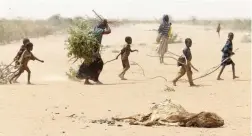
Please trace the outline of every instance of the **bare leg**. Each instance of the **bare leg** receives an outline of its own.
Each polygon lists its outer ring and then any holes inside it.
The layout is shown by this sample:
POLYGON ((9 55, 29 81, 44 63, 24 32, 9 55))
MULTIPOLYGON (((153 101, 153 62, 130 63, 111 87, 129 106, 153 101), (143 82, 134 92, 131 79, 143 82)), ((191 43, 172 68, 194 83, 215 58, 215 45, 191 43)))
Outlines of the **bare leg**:
POLYGON ((18 76, 14 79, 13 83, 18 83, 17 79, 21 76, 20 75, 18 76))
POLYGON ((190 86, 196 86, 193 82, 192 76, 192 72, 193 71, 189 70, 185 73, 187 73, 187 75, 190 86))
POLYGON ((31 76, 31 72, 28 68, 27 70, 28 76, 28 80, 27 84, 31 84, 30 80, 31 76))
POLYGON ((183 76, 184 76, 185 72, 185 70, 184 66, 181 66, 181 68, 179 72, 177 77, 172 81, 174 86, 176 86, 176 82, 183 76))
POLYGON ((9 81, 10 84, 12 84, 12 80, 15 78, 19 77, 23 72, 20 71, 20 72, 13 76, 9 81))
POLYGON ((101 70, 99 70, 95 78, 95 82, 98 84, 104 84, 100 81, 99 80, 99 76, 101 72, 101 70))
POLYGON ((161 57, 162 63, 164 63, 164 54, 162 54, 161 57))
POLYGON ((160 64, 162 64, 162 57, 160 55, 159 60, 160 58, 160 64))
POLYGON ((224 80, 220 78, 222 73, 223 73, 224 69, 225 69, 225 65, 223 65, 219 74, 217 78, 217 80, 224 80))
POLYGON ((235 75, 235 64, 233 62, 232 66, 233 78, 233 79, 238 78, 239 78, 239 77, 235 75))
POLYGON ((119 75, 119 76, 121 79, 122 80, 126 80, 126 78, 124 78, 124 76, 126 72, 129 68, 130 67, 127 67, 123 69, 123 70, 119 75))

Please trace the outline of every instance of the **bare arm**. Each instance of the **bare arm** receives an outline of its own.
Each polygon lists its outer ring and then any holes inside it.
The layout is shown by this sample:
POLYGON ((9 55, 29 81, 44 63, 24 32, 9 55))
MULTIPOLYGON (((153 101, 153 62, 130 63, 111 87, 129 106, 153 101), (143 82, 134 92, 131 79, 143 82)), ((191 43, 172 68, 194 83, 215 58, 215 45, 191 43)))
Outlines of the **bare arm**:
POLYGON ((111 32, 111 30, 109 26, 107 25, 106 29, 104 30, 103 34, 110 34, 111 32))
POLYGON ((120 55, 121 55, 121 51, 116 57, 117 60, 120 55))
POLYGON ((118 59, 118 57, 124 53, 125 49, 125 46, 117 56, 116 59, 118 59))
POLYGON ((32 59, 35 60, 39 61, 43 63, 44 61, 39 59, 35 56, 32 54, 32 59))
POLYGON ((138 52, 138 50, 132 50, 130 49, 131 52, 136 52, 134 51, 138 52))

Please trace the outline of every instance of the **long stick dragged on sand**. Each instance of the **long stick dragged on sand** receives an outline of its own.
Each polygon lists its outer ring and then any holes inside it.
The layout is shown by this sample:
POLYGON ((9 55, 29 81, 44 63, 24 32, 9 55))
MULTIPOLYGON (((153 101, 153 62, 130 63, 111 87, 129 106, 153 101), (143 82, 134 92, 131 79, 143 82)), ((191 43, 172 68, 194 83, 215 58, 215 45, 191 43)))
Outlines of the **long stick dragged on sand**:
POLYGON ((14 65, 12 65, 14 61, 13 61, 8 65, 6 65, 2 63, 1 65, 0 63, 0 84, 6 84, 8 83, 10 78, 15 74, 18 72, 19 68, 16 69, 14 65))
MULTIPOLYGON (((210 71, 211 72, 206 72, 208 73, 202 75, 198 77, 193 79, 194 80, 200 79, 209 75, 213 73, 219 69, 223 63, 230 59, 232 56, 231 56, 227 58, 222 61, 220 65, 219 63, 218 65, 211 68, 206 71, 210 71)), ((175 58, 170 56, 163 56, 166 58, 171 58, 177 61, 179 61, 175 58)), ((158 56, 154 56, 148 55, 146 56, 155 57, 160 57, 158 56)), ((233 51, 235 52, 239 50, 240 49, 238 48, 233 51)), ((168 53, 172 54, 177 56, 179 56, 171 52, 168 53)), ((179 63, 184 64, 186 63, 179 62, 179 63)), ((185 79, 184 81, 189 81, 185 79)))

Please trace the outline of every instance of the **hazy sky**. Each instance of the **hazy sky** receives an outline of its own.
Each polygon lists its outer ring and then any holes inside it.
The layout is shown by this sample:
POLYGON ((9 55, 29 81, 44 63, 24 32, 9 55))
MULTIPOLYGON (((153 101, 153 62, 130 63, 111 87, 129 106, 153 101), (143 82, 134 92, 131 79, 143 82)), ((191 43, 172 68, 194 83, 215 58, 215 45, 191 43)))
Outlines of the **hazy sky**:
POLYGON ((94 16, 91 9, 94 9, 105 17, 108 18, 130 18, 149 19, 153 19, 153 16, 159 18, 165 13, 169 14, 178 19, 187 18, 192 16, 196 16, 200 18, 220 18, 251 17, 251 0, 0 0, 0 17, 4 17, 11 18, 19 16, 19 17, 32 18, 46 18, 53 14, 59 13, 63 16, 69 16, 69 17, 78 15, 83 16, 86 14, 90 16, 94 16))

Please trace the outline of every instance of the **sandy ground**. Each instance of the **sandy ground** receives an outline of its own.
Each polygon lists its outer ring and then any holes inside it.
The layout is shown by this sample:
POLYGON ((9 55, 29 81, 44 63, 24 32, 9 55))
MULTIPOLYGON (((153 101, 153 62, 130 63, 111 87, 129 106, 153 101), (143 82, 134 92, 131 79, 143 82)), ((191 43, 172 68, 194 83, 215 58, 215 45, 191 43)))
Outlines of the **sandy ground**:
MULTIPOLYGON (((239 49, 233 59, 235 61, 237 74, 240 78, 234 81, 232 78, 232 73, 231 66, 227 67, 223 74, 224 81, 216 81, 217 72, 194 82, 201 86, 192 88, 188 83, 178 82, 178 86, 174 88, 176 92, 164 92, 165 84, 172 87, 171 81, 176 75, 179 69, 173 59, 165 59, 166 65, 159 64, 158 58, 149 57, 145 54, 155 54, 156 43, 155 45, 156 32, 147 30, 156 29, 158 25, 150 24, 143 25, 130 25, 113 28, 112 32, 109 36, 104 36, 103 44, 109 46, 102 54, 104 61, 112 59, 118 54, 112 53, 113 50, 120 50, 124 42, 124 37, 130 35, 133 39, 132 49, 137 49, 141 52, 131 54, 130 60, 139 63, 144 69, 146 77, 143 76, 140 68, 136 65, 132 65, 130 70, 126 75, 127 81, 123 81, 119 80, 118 75, 122 69, 120 60, 106 64, 100 78, 104 85, 100 85, 86 86, 78 82, 69 81, 65 75, 71 65, 68 61, 64 47, 64 41, 67 37, 66 35, 50 36, 43 38, 35 39, 31 39, 35 46, 33 52, 36 56, 44 60, 46 63, 30 62, 30 67, 32 71, 32 81, 35 85, 26 85, 27 74, 22 75, 19 80, 19 84, 0 86, 0 136, 81 136, 85 135, 100 136, 179 136, 248 136, 250 132, 250 87, 251 75, 250 58, 251 52, 250 43, 240 43, 243 32, 235 32, 234 47, 239 49), (87 123, 92 119, 108 118, 119 115, 124 116, 140 113, 144 113, 148 111, 153 102, 157 103, 166 99, 167 97, 178 102, 190 112, 196 112, 206 111, 215 112, 225 120, 224 128, 209 129, 170 127, 154 127, 130 126, 125 124, 121 127, 87 123), (150 80, 146 78, 161 75, 167 78, 170 82, 166 83, 163 79, 150 80), (75 118, 66 117, 73 114, 78 116, 75 118)), ((193 41, 192 51, 193 55, 193 63, 201 72, 194 72, 194 77, 202 75, 210 68, 220 63, 221 59, 221 49, 226 40, 228 31, 222 31, 220 40, 213 28, 209 30, 201 26, 196 26, 178 25, 174 24, 173 29, 183 39, 190 37, 193 41)), ((20 43, 13 44, 0 47, 0 60, 9 63, 15 55, 20 46, 20 43)), ((169 44, 169 50, 179 55, 185 43, 169 44)))

